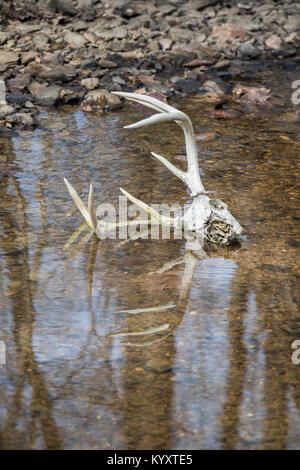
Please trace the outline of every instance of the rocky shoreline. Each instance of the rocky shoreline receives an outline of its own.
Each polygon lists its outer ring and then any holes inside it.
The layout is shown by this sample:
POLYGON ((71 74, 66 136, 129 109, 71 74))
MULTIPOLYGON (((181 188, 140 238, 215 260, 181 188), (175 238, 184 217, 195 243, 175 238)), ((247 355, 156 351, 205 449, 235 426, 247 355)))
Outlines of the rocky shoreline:
MULTIPOLYGON (((227 81, 233 78, 238 79, 251 71, 264 70, 274 67, 294 71, 299 70, 300 6, 291 0, 260 2, 204 0, 156 0, 138 1, 118 0, 103 1, 95 0, 0 0, 0 133, 15 128, 32 129, 38 125, 38 112, 45 107, 72 104, 77 104, 86 112, 103 112, 120 108, 124 103, 110 91, 135 91, 159 94, 166 96, 195 92, 214 96, 221 112, 221 97, 229 93, 233 99, 237 99, 239 90, 228 88, 227 81)), ((265 91, 255 95, 255 99, 267 101, 269 94, 265 91)), ((245 97, 245 89, 241 94, 245 97)))

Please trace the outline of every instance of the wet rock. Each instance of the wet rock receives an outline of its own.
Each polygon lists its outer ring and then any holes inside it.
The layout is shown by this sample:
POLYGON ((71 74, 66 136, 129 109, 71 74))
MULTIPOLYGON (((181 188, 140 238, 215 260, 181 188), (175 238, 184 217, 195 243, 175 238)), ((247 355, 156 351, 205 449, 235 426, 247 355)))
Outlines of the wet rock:
POLYGON ((25 113, 19 112, 21 113, 16 113, 12 114, 7 118, 7 122, 14 124, 14 125, 17 124, 24 128, 32 128, 36 126, 36 123, 33 117, 30 113, 25 113))
POLYGON ((117 109, 123 106, 123 104, 121 100, 118 96, 111 94, 108 90, 104 89, 97 89, 88 92, 82 104, 81 105, 81 109, 85 111, 90 112, 94 110, 99 110, 101 111, 113 109, 117 109))
POLYGON ((211 80, 205 80, 202 84, 201 89, 205 90, 206 92, 216 94, 217 96, 221 96, 225 95, 227 91, 225 83, 220 80, 219 83, 217 81, 211 80))
POLYGON ((70 32, 66 32, 64 36, 64 40, 72 47, 76 49, 80 49, 80 48, 84 47, 87 42, 87 40, 81 35, 77 33, 70 32))
POLYGON ((244 43, 239 45, 238 50, 238 54, 243 60, 252 59, 259 57, 261 53, 260 52, 260 51, 256 49, 253 45, 248 42, 249 43, 244 43))
POLYGON ((192 79, 180 79, 175 82, 174 87, 175 90, 178 91, 185 93, 191 93, 195 92, 200 88, 201 84, 202 83, 198 80, 192 79))
POLYGON ((196 141, 208 141, 213 140, 216 136, 216 132, 214 131, 209 131, 205 133, 199 133, 195 135, 196 141))
POLYGON ((35 102, 38 104, 46 106, 50 106, 55 104, 58 100, 60 95, 61 87, 55 85, 51 85, 38 92, 35 96, 35 102))
POLYGON ((223 108, 223 103, 218 104, 215 109, 211 114, 212 118, 217 119, 234 119, 238 118, 239 114, 237 110, 223 108))
POLYGON ((160 52, 162 53, 158 57, 160 64, 166 73, 171 73, 178 70, 183 64, 197 58, 197 54, 191 51, 188 51, 181 48, 173 48, 172 51, 166 53, 160 52))
POLYGON ((239 84, 234 87, 232 94, 236 101, 243 103, 247 103, 259 105, 265 105, 270 99, 270 90, 266 88, 262 87, 249 87, 239 84))
POLYGON ((78 91, 70 89, 63 89, 60 91, 59 100, 64 104, 74 104, 80 102, 83 96, 83 93, 81 93, 78 91))
POLYGON ((144 367, 147 370, 152 371, 158 373, 164 373, 169 371, 172 370, 172 365, 171 367, 170 361, 164 360, 166 359, 157 358, 153 358, 148 361, 147 362, 144 367))
POLYGON ((269 49, 278 50, 281 48, 281 40, 279 36, 273 35, 266 39, 265 44, 269 49))

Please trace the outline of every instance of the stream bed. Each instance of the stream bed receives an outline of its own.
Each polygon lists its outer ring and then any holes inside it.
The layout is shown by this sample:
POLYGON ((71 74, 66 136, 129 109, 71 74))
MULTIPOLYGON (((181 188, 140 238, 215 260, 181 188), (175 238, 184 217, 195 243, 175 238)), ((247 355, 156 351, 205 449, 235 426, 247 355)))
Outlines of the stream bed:
POLYGON ((9 138, 0 137, 0 283, 1 289, 0 334, 2 361, 0 368, 0 448, 11 449, 300 449, 300 365, 292 362, 293 342, 300 339, 299 293, 300 289, 299 251, 300 246, 299 123, 291 117, 295 109, 290 100, 292 75, 264 74, 258 83, 267 86, 284 100, 284 106, 256 113, 248 112, 230 120, 211 119, 212 106, 196 95, 170 102, 191 117, 197 134, 214 131, 214 139, 198 142, 199 160, 204 187, 224 201, 246 231, 239 245, 226 247, 208 246, 205 257, 198 258, 185 251, 184 240, 98 240, 84 232, 69 247, 64 245, 83 221, 62 181, 65 176, 86 201, 89 182, 94 184, 96 202, 118 204, 120 186, 147 203, 189 203, 190 199, 182 183, 150 155, 150 150, 169 157, 173 163, 183 167, 184 137, 176 124, 162 124, 136 130, 125 130, 124 126, 148 116, 149 112, 128 103, 122 110, 109 114, 89 114, 72 107, 60 108, 40 115, 41 128, 9 138), (160 269, 169 262, 170 270, 160 269))

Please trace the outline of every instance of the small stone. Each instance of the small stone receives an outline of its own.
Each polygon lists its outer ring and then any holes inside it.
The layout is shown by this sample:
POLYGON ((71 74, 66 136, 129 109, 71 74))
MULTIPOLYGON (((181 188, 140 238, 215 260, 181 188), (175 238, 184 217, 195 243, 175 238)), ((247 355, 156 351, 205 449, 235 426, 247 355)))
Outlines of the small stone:
POLYGON ((238 39, 243 40, 246 34, 246 30, 240 25, 238 25, 230 23, 226 23, 219 26, 214 26, 211 34, 210 39, 216 39, 216 40, 219 45, 223 45, 227 42, 230 43, 238 39))
POLYGON ((75 32, 78 31, 86 30, 88 27, 87 23, 83 21, 80 20, 78 21, 73 24, 73 28, 75 32))
POLYGON ((34 108, 34 106, 32 102, 30 101, 26 101, 25 103, 25 107, 30 109, 33 108, 34 108))
POLYGON ((103 68, 114 68, 118 66, 118 64, 116 62, 104 59, 102 59, 99 61, 99 65, 103 68))
POLYGON ((283 28, 289 33, 296 31, 299 29, 300 29, 300 25, 299 16, 295 15, 293 16, 288 16, 288 17, 287 21, 283 24, 283 28))
POLYGON ((0 32, 0 45, 4 44, 7 40, 9 36, 8 34, 4 32, 0 32))
POLYGON ((77 4, 79 8, 88 8, 92 7, 95 2, 95 0, 78 0, 77 4))
POLYGON ((10 115, 7 121, 12 123, 21 125, 26 128, 29 127, 33 127, 35 126, 35 122, 31 114, 29 113, 17 113, 10 115))
POLYGON ((34 51, 28 51, 24 53, 23 53, 21 57, 21 61, 23 65, 27 65, 29 63, 34 60, 37 55, 38 54, 34 51))
POLYGON ((81 85, 91 90, 98 88, 100 84, 100 82, 98 78, 86 78, 81 80, 81 85))
POLYGON ((40 92, 47 87, 47 85, 46 83, 42 83, 35 81, 34 80, 28 87, 29 90, 32 95, 36 95, 40 92))
POLYGON ((201 88, 209 93, 213 93, 219 95, 219 96, 223 96, 225 93, 226 92, 225 87, 223 87, 213 80, 205 80, 203 83, 201 88))
POLYGON ((162 50, 166 50, 170 49, 173 42, 172 40, 167 38, 163 38, 158 41, 160 46, 162 50))
POLYGON ((16 77, 11 79, 7 81, 7 88, 11 91, 22 91, 25 87, 29 85, 31 79, 31 75, 28 73, 24 73, 26 74, 20 74, 16 75, 16 77))
POLYGON ((199 87, 200 89, 201 82, 197 80, 193 79, 180 79, 175 82, 174 87, 175 90, 185 93, 192 93, 198 91, 199 87))
POLYGON ((87 41, 82 35, 75 33, 71 32, 68 32, 64 35, 64 39, 71 47, 75 48, 75 49, 84 47, 87 42, 87 41))
POLYGON ((285 42, 290 43, 296 42, 298 40, 298 36, 296 32, 294 32, 290 33, 285 39, 285 42))
POLYGON ((160 49, 159 42, 160 41, 155 40, 153 41, 151 41, 148 47, 150 48, 148 49, 152 52, 158 51, 160 49))
POLYGON ((8 105, 3 105, 1 106, 0 107, 0 118, 3 118, 13 113, 14 112, 14 108, 12 106, 8 105))
POLYGON ((259 57, 260 55, 260 51, 257 50, 252 44, 248 43, 243 43, 238 47, 238 51, 239 55, 242 59, 255 58, 259 57))
POLYGON ((93 44, 95 44, 98 40, 98 39, 93 33, 89 31, 85 31, 83 34, 84 38, 89 42, 93 44))
POLYGON ((85 111, 101 110, 101 111, 109 109, 116 109, 122 107, 122 102, 118 96, 111 94, 108 90, 104 89, 97 89, 88 92, 82 104, 81 105, 81 109, 85 111))
POLYGON ((144 367, 147 371, 148 370, 158 373, 163 373, 172 370, 172 367, 171 362, 160 358, 154 358, 147 361, 147 362, 144 367))
POLYGON ((275 35, 271 35, 268 39, 265 40, 265 44, 269 49, 278 50, 281 48, 281 41, 280 37, 275 35))
POLYGON ((70 15, 71 16, 75 16, 77 12, 77 9, 71 4, 69 0, 50 0, 50 4, 54 10, 61 13, 70 15))
POLYGON ((5 81, 1 79, 0 80, 0 106, 6 105, 7 104, 6 99, 6 88, 5 81))
POLYGON ((0 54, 0 71, 5 71, 8 66, 14 65, 18 62, 19 58, 19 54, 15 52, 12 51, 2 50, 0 54))
POLYGON ((42 52, 48 50, 49 50, 49 36, 43 33, 39 33, 33 36, 33 43, 37 49, 37 50, 42 52))
POLYGON ((41 26, 39 25, 29 24, 25 24, 21 23, 16 26, 16 30, 22 35, 26 35, 33 32, 39 31, 41 30, 41 26))
POLYGON ((35 96, 35 100, 38 104, 46 106, 50 106, 55 104, 58 101, 61 89, 61 87, 55 85, 51 85, 47 87, 46 87, 35 96))
POLYGON ((117 27, 112 30, 111 34, 113 38, 122 39, 126 38, 128 33, 126 29, 121 27, 117 27))

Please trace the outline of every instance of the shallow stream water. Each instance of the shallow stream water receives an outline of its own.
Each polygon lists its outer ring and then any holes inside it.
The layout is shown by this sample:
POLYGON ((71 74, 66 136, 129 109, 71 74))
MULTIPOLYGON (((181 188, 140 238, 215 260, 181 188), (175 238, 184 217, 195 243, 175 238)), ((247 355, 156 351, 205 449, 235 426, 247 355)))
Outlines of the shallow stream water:
POLYGON ((293 342, 300 339, 299 287, 300 208, 299 199, 299 124, 291 116, 296 109, 290 102, 292 76, 266 74, 256 83, 268 86, 284 101, 284 106, 266 110, 243 112, 237 119, 217 120, 211 118, 212 106, 195 95, 172 103, 191 116, 196 134, 216 131, 215 139, 198 142, 203 184, 225 202, 246 231, 239 246, 223 248, 206 247, 207 257, 198 258, 186 252, 183 240, 144 240, 129 241, 88 239, 85 231, 67 250, 64 245, 82 222, 61 178, 67 177, 82 197, 87 198, 89 181, 94 183, 96 201, 118 203, 120 186, 146 202, 187 203, 189 198, 182 183, 150 156, 150 150, 166 156, 173 156, 172 163, 183 167, 184 142, 180 129, 170 123, 131 131, 122 128, 150 113, 127 103, 122 111, 104 115, 88 114, 72 107, 51 111, 40 116, 42 127, 32 132, 21 132, 13 138, 0 138, 0 280, 1 294, 0 337, 3 363, 0 367, 0 447, 6 449, 245 449, 300 448, 300 365, 292 362, 293 342), (162 306, 171 306, 163 310, 134 314, 121 311, 162 306), (154 273, 167 263, 175 264, 169 271, 154 273), (138 332, 142 335, 123 335, 138 332))

